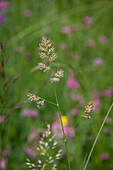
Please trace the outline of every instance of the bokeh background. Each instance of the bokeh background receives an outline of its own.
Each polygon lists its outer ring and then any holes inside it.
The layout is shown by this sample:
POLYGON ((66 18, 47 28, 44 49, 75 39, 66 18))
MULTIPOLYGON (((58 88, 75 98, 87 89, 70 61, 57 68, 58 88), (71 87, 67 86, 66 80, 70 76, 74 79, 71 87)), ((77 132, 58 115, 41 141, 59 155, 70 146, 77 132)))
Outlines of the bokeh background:
MULTIPOLYGON (((45 103, 44 107, 38 109, 36 103, 31 103, 23 104, 23 102, 28 100, 26 94, 26 93, 31 92, 51 101, 55 102, 55 97, 53 87, 49 80, 49 76, 36 68, 37 64, 40 60, 38 47, 43 33, 52 41, 56 51, 57 57, 54 67, 62 68, 64 71, 64 77, 57 86, 57 93, 61 111, 69 122, 69 126, 73 128, 74 135, 69 137, 68 142, 69 153, 72 170, 82 170, 85 161, 100 127, 101 124, 113 100, 113 14, 113 0, 64 0, 41 0, 13 1, 0 0, 0 40, 6 48, 3 54, 4 62, 9 54, 9 59, 3 68, 2 67, 2 55, 0 59, 0 95, 2 98, 0 105, 0 118, 1 148, 0 165, 3 170, 25 170, 29 168, 26 165, 26 158, 35 159, 35 149, 33 150, 34 145, 37 146, 41 134, 48 124, 53 125, 57 118, 57 108, 53 105, 45 103), (95 111, 90 120, 82 119, 74 129, 74 124, 85 109, 85 105, 91 100, 95 101, 96 107, 95 111), (4 84, 10 74, 10 77, 7 83, 8 90, 4 89, 4 84), (2 73, 2 69, 4 69, 6 75, 4 80, 2 73), (16 75, 19 78, 15 81, 16 75)), ((113 170, 113 110, 112 110, 107 120, 94 150, 87 168, 89 170, 113 170)), ((66 155, 63 142, 60 147, 64 149, 61 159, 57 163, 59 170, 67 170, 68 168, 66 155)))

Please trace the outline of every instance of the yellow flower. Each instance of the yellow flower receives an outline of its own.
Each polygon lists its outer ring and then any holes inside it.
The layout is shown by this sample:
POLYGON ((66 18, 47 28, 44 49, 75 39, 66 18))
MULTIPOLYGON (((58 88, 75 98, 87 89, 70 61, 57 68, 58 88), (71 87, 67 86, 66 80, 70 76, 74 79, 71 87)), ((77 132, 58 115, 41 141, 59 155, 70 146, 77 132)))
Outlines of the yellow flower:
POLYGON ((64 126, 68 125, 68 120, 67 116, 62 116, 62 122, 64 126))

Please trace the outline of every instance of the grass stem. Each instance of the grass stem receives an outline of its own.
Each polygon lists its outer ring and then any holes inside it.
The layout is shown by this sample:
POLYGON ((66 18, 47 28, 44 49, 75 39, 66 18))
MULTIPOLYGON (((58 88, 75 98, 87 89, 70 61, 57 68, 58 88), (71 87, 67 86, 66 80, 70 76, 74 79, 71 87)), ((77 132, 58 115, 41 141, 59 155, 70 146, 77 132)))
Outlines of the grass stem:
POLYGON ((71 168, 70 163, 68 150, 67 143, 64 130, 63 124, 61 116, 61 113, 59 105, 56 91, 56 87, 54 85, 54 89, 56 101, 58 109, 60 120, 62 128, 64 140, 66 150, 67 158, 68 162, 69 170, 71 170, 71 168))
POLYGON ((48 100, 45 99, 41 97, 39 98, 49 103, 57 106, 57 104, 48 100))
POLYGON ((84 168, 84 170, 86 170, 87 166, 93 151, 98 139, 104 125, 107 118, 108 117, 111 110, 113 106, 113 103, 112 103, 104 119, 98 132, 92 147, 89 154, 86 162, 84 168))

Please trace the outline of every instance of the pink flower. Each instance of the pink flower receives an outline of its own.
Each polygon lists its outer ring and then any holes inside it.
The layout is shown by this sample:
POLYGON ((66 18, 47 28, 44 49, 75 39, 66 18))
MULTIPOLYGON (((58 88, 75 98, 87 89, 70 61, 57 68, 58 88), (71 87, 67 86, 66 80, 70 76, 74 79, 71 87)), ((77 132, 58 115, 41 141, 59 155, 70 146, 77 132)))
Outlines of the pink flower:
MULTIPOLYGON (((74 130, 70 127, 68 127, 64 126, 64 129, 65 135, 70 137, 71 138, 75 136, 74 130)), ((62 133, 63 135, 63 132, 62 133)))
POLYGON ((85 101, 83 97, 78 95, 74 93, 73 92, 72 90, 70 97, 71 95, 71 98, 75 101, 79 103, 80 107, 83 107, 84 109, 85 105, 85 101))
POLYGON ((79 113, 78 112, 76 108, 73 108, 71 111, 72 115, 75 116, 79 113))
POLYGON ((0 123, 4 122, 6 117, 7 116, 4 115, 0 116, 0 123))
POLYGON ((109 41, 108 40, 106 36, 101 36, 99 39, 100 43, 104 45, 105 44, 109 41))
MULTIPOLYGON (((64 129, 65 135, 70 137, 70 138, 75 136, 75 132, 74 131, 70 125, 69 123, 69 119, 66 119, 69 117, 65 116, 62 116, 63 125, 64 129)), ((58 137, 62 137, 63 136, 62 125, 61 127, 59 116, 57 116, 57 119, 56 117, 55 121, 52 125, 52 130, 58 137)))
POLYGON ((25 10, 24 12, 24 16, 27 18, 31 17, 32 16, 32 12, 29 10, 25 10))
POLYGON ((106 123, 110 124, 108 123, 111 123, 111 118, 109 117, 107 117, 106 122, 106 123))
POLYGON ((109 86, 107 90, 104 91, 104 96, 108 97, 112 95, 113 93, 113 86, 109 86))
POLYGON ((91 17, 87 16, 86 15, 83 19, 83 24, 85 24, 86 25, 91 23, 92 21, 91 17))
POLYGON ((27 139, 29 141, 38 141, 39 139, 39 135, 37 133, 36 129, 32 128, 34 129, 31 129, 30 133, 27 139))
POLYGON ((26 59, 28 60, 32 59, 32 54, 30 53, 26 53, 25 56, 26 59))
POLYGON ((93 40, 87 40, 86 45, 89 47, 94 47, 95 45, 95 41, 93 40))
POLYGON ((8 6, 9 5, 7 1, 3 0, 0 2, 0 9, 6 9, 8 6))
POLYGON ((22 110, 22 114, 21 112, 22 116, 26 117, 29 116, 30 116, 30 111, 27 109, 22 110))
POLYGON ((109 154, 107 153, 102 153, 101 156, 101 160, 105 161, 109 159, 109 154))
POLYGON ((110 136, 111 134, 111 129, 106 127, 105 129, 104 127, 104 133, 106 136, 110 136))
POLYGON ((39 115, 38 114, 37 110, 33 109, 31 111, 31 115, 29 115, 33 118, 35 118, 39 115))
POLYGON ((4 14, 2 13, 0 13, 0 24, 2 24, 6 23, 6 18, 4 14))
POLYGON ((94 99, 95 105, 95 110, 98 109, 96 110, 100 109, 100 100, 98 99, 94 99))
POLYGON ((101 98, 105 96, 104 91, 100 91, 102 92, 99 92, 99 98, 101 98))
POLYGON ((2 152, 2 156, 8 156, 8 151, 7 150, 3 150, 2 152))
POLYGON ((26 151, 27 155, 28 155, 32 158, 35 158, 36 156, 36 155, 35 151, 28 147, 27 149, 26 147, 26 151))
POLYGON ((61 43, 60 44, 60 49, 63 51, 67 49, 67 44, 63 42, 61 43))
POLYGON ((73 32, 78 30, 78 26, 75 24, 74 24, 70 26, 70 31, 73 32))
POLYGON ((74 24, 70 26, 65 26, 61 28, 61 32, 64 34, 69 34, 71 32, 77 31, 78 30, 78 26, 75 24, 74 24))
POLYGON ((0 166, 2 170, 6 170, 7 160, 8 159, 2 158, 0 162, 0 166))
POLYGON ((113 86, 109 86, 107 90, 99 92, 99 96, 100 98, 103 97, 110 97, 113 93, 113 86))
POLYGON ((65 26, 61 28, 61 32, 64 34, 66 34, 70 33, 70 27, 69 26, 65 26))
POLYGON ((95 106, 95 110, 99 110, 100 108, 100 103, 99 94, 98 93, 94 91, 92 95, 93 101, 94 99, 95 106))
POLYGON ((100 66, 102 63, 102 59, 98 57, 99 58, 95 58, 93 62, 93 65, 96 67, 100 66))
POLYGON ((58 127, 58 122, 56 120, 52 125, 51 129, 52 129, 53 132, 55 132, 58 127))
POLYGON ((22 113, 22 116, 26 117, 30 117, 35 118, 39 115, 38 114, 37 110, 33 109, 23 109, 21 115, 22 113))
POLYGON ((71 88, 77 89, 79 86, 78 81, 75 79, 73 71, 70 75, 69 79, 67 81, 67 86, 71 88))

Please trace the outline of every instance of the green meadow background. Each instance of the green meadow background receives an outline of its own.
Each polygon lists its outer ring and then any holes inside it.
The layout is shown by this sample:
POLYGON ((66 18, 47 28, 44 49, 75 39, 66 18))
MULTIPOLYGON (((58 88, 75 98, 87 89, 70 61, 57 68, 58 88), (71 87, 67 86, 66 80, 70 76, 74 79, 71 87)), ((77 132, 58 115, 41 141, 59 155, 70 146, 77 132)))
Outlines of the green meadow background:
MULTIPOLYGON (((39 133, 46 128, 47 124, 52 125, 55 120, 57 112, 57 108, 53 105, 46 103, 43 108, 39 109, 37 108, 36 104, 32 103, 20 105, 18 108, 12 109, 17 104, 28 100, 26 94, 30 92, 38 95, 51 101, 55 102, 53 86, 49 81, 48 75, 39 70, 34 71, 32 70, 40 61, 38 47, 43 33, 53 42, 57 56, 57 59, 54 65, 64 69, 64 77, 61 82, 57 85, 57 94, 62 114, 68 116, 72 127, 84 110, 79 103, 72 99, 72 94, 77 94, 86 103, 92 100, 92 93, 105 91, 111 86, 113 87, 113 0, 45 0, 33 0, 21 1, 8 0, 9 6, 6 10, 1 9, 0 12, 4 14, 6 18, 6 22, 0 24, 0 40, 3 44, 8 43, 4 55, 5 59, 9 53, 10 55, 9 59, 5 67, 6 75, 11 75, 11 80, 17 75, 21 73, 21 75, 16 82, 11 85, 7 94, 10 98, 6 108, 3 108, 0 104, 0 115, 7 115, 10 109, 10 115, 4 125, 4 131, 1 140, 3 144, 3 149, 8 150, 7 163, 7 170, 27 170, 26 159, 28 156, 25 151, 27 147, 31 146, 32 144, 28 142, 27 137, 29 136, 31 128, 35 128, 39 133), (66 83, 69 77, 71 71, 73 71, 80 87, 77 89, 72 89, 67 87, 66 83), (38 112, 38 116, 35 120, 29 117, 23 117, 21 113, 23 109, 36 109, 38 112), (76 31, 65 34, 61 32, 62 27, 74 25, 75 23, 78 27, 76 31), (88 25, 88 29, 83 29, 83 18, 88 15, 92 20, 91 24, 88 25), (93 64, 94 59, 100 57, 103 63, 97 67, 93 64), (101 36, 107 37, 107 44, 101 44, 99 40, 101 36), (87 40, 94 40, 95 44, 93 47, 87 47, 87 40), (78 114, 74 117, 71 113, 71 108, 75 108, 78 110, 78 114), (24 16, 25 10, 31 10, 31 16, 29 17, 24 16), (64 51, 60 47, 61 43, 65 43, 67 47, 64 51)), ((72 170, 82 170, 88 154, 91 148, 103 120, 113 100, 113 93, 105 97, 99 98, 100 105, 99 107, 92 116, 92 119, 88 120, 82 119, 74 129, 75 131, 75 137, 69 138, 67 142, 68 146, 71 165, 72 170)), ((105 124, 94 150, 88 165, 87 170, 113 170, 113 109, 109 116, 110 122, 105 124), (108 154, 108 160, 102 160, 101 156, 104 152, 108 154), (109 132, 110 133, 106 135, 105 131, 106 127, 109 132)), ((58 170, 68 170, 67 158, 65 152, 58 162, 58 170)), ((2 80, 0 77, 0 92, 2 95, 2 80)), ((0 127, 2 130, 2 123, 0 123, 0 127)))

